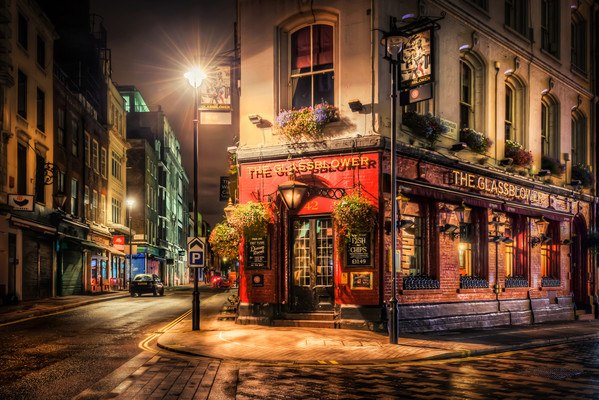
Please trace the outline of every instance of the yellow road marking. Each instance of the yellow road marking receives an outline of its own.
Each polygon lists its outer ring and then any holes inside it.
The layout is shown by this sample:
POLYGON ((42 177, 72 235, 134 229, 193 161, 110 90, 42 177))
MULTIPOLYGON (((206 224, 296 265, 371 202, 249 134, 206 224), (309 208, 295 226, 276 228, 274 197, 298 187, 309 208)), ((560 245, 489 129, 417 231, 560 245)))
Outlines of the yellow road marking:
POLYGON ((150 343, 155 339, 156 339, 161 335, 166 332, 184 319, 191 314, 191 310, 186 311, 186 312, 155 332, 151 334, 146 338, 139 343, 138 346, 142 350, 150 352, 157 353, 157 351, 150 347, 150 343))

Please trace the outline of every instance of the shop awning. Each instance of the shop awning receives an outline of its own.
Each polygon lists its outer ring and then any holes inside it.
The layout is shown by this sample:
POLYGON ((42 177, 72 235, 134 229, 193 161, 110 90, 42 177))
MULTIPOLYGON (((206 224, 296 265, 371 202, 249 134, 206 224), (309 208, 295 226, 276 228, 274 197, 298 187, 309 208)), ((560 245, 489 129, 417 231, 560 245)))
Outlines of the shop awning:
POLYGON ((106 251, 106 248, 103 246, 95 242, 87 240, 81 240, 81 244, 84 246, 98 250, 105 251, 106 251))

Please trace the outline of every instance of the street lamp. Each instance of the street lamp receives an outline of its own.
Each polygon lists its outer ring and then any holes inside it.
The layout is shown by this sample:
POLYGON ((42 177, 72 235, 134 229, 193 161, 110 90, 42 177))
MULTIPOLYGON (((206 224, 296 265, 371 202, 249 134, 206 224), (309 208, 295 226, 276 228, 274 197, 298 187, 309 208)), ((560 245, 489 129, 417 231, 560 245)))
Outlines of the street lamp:
POLYGON ((385 58, 390 62, 391 66, 390 84, 391 88, 391 143, 390 147, 391 191, 392 195, 391 210, 392 229, 391 230, 392 255, 391 259, 392 279, 392 296, 389 303, 391 309, 390 334, 390 344, 398 344, 398 319, 397 278, 397 261, 396 257, 397 245, 397 207, 398 197, 396 177, 396 150, 397 128, 397 68, 400 61, 400 57, 403 47, 403 37, 396 32, 390 32, 384 34, 382 41, 386 52, 385 58))
MULTIPOLYGON (((131 283, 132 277, 132 244, 132 208, 134 204, 134 200, 129 198, 126 202, 128 213, 129 238, 129 288, 131 283)), ((125 279, 125 276, 123 276, 123 279, 125 279)))
MULTIPOLYGON (((194 219, 194 239, 199 237, 198 230, 198 126, 199 122, 198 101, 198 90, 206 76, 204 72, 198 67, 194 67, 183 75, 187 79, 194 90, 194 111, 193 128, 194 138, 193 153, 194 183, 193 187, 194 199, 193 207, 194 219)), ((198 286, 199 274, 197 266, 194 270, 194 287, 192 297, 192 330, 200 330, 200 302, 198 286)))

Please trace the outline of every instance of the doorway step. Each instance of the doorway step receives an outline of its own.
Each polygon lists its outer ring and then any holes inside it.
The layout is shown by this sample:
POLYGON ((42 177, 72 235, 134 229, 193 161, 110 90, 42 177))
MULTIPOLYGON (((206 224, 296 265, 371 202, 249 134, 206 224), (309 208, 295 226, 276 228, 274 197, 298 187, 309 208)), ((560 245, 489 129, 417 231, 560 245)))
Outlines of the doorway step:
POLYGON ((272 325, 280 327, 297 327, 320 328, 328 328, 332 329, 339 328, 338 321, 335 320, 335 315, 332 311, 330 312, 297 313, 283 313, 280 318, 274 319, 272 325))
POLYGON ((594 313, 583 309, 578 309, 577 308, 575 316, 576 315, 575 319, 578 320, 595 320, 594 313))

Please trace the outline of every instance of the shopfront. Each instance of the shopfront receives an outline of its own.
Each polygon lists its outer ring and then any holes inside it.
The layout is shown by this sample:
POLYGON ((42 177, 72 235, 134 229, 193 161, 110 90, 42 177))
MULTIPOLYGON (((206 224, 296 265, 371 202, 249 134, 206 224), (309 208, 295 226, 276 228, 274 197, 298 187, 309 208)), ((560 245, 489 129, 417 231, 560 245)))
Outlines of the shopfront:
MULTIPOLYGON (((592 313, 595 276, 591 260, 584 243, 593 213, 591 196, 531 177, 525 177, 486 166, 457 164, 447 157, 423 157, 421 151, 409 151, 398 156, 396 175, 401 194, 398 198, 398 242, 396 248, 399 327, 401 332, 443 330, 533 323, 575 319, 575 310, 592 313)), ((244 238, 240 260, 240 323, 270 323, 311 314, 328 315, 336 327, 366 327, 370 329, 385 329, 387 303, 392 296, 391 247, 390 176, 388 154, 382 151, 291 158, 283 160, 240 163, 239 203, 266 201, 275 212, 275 220, 265 237, 244 238), (370 200, 377 210, 377 221, 370 231, 346 238, 340 236, 331 213, 335 200, 357 191, 370 200), (300 181, 307 192, 293 210, 282 199, 281 188, 291 186, 300 181)))

